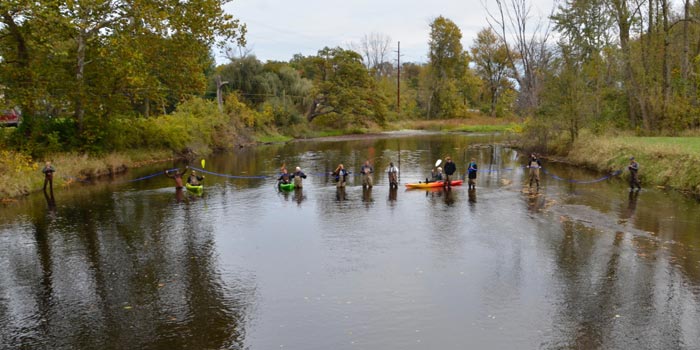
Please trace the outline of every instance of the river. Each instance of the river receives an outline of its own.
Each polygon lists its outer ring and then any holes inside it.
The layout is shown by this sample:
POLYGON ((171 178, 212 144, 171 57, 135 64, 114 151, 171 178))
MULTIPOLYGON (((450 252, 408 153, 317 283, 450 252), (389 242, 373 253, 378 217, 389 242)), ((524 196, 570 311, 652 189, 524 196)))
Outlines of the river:
POLYGON ((545 161, 540 192, 527 189, 524 156, 500 143, 502 135, 394 133, 376 137, 342 138, 257 146, 207 158, 204 195, 176 192, 172 180, 162 176, 128 182, 181 164, 161 164, 137 169, 109 181, 56 189, 54 203, 39 193, 0 208, 0 349, 536 349, 700 349, 700 203, 672 191, 646 187, 639 193, 629 193, 626 183, 617 177, 587 184, 606 175, 545 161), (403 184, 424 179, 435 162, 451 154, 461 174, 470 158, 475 158, 480 168, 476 191, 460 185, 447 190, 406 190, 403 184), (353 174, 367 158, 375 166, 375 187, 364 191, 358 176, 350 176, 347 189, 337 190, 328 172, 342 162, 353 174), (308 175, 302 191, 278 192, 273 178, 282 164, 291 169, 299 165, 308 175), (390 161, 400 167, 400 189, 390 191, 385 171, 390 161))

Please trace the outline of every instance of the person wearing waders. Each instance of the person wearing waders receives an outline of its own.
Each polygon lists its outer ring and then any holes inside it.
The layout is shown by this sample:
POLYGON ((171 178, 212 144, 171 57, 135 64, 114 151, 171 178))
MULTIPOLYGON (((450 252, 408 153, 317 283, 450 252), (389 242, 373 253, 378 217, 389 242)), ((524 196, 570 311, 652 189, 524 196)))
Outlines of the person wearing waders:
POLYGON ((468 166, 468 189, 475 189, 477 173, 477 169, 478 169, 476 161, 473 157, 471 161, 468 166))
POLYGON ((345 187, 345 183, 348 175, 348 171, 344 169, 344 165, 343 164, 339 164, 338 166, 332 174, 334 176, 336 183, 337 181, 336 186, 340 188, 345 187))
POLYGON ((529 185, 530 189, 534 180, 536 182, 537 190, 539 190, 540 184, 540 180, 539 171, 542 166, 540 161, 537 157, 535 153, 532 153, 526 167, 529 168, 529 185))
POLYGON ((630 191, 633 191, 636 187, 638 192, 641 188, 640 182, 638 177, 639 165, 636 161, 634 157, 630 157, 630 163, 628 169, 630 172, 630 191))
POLYGON ((445 177, 444 183, 444 187, 449 188, 451 188, 451 183, 453 176, 453 175, 456 171, 456 164, 452 161, 451 157, 446 157, 446 163, 444 167, 445 177))
POLYGON ((372 188, 373 186, 373 180, 372 178, 373 168, 370 164, 369 160, 368 160, 363 164, 365 165, 362 165, 360 170, 362 175, 362 184, 363 188, 372 188))
POLYGON ((388 171, 388 176, 390 187, 391 188, 398 188, 398 170, 399 169, 394 166, 393 162, 390 162, 390 165, 388 171))
POLYGON ((175 183, 175 188, 179 190, 183 188, 183 184, 182 177, 188 169, 187 165, 182 171, 183 172, 178 172, 177 169, 172 171, 172 175, 170 170, 165 170, 164 173, 167 177, 174 179, 175 183))
POLYGON ((42 170, 42 172, 45 176, 44 184, 43 189, 45 193, 46 191, 47 184, 48 184, 50 188, 50 192, 53 197, 53 177, 55 170, 50 161, 46 161, 44 166, 42 170))
POLYGON ((301 189, 302 187, 302 179, 306 179, 307 175, 302 172, 300 167, 298 165, 295 169, 295 172, 290 175, 293 180, 295 187, 301 189))

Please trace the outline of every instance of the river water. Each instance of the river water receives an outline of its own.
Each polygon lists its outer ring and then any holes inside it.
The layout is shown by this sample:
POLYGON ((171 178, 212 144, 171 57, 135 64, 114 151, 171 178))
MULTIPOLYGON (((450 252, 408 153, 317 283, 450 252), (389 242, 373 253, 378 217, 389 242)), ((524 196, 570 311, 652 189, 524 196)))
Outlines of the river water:
POLYGON ((679 194, 649 187, 630 195, 624 180, 614 178, 594 183, 574 183, 556 178, 590 181, 605 175, 545 161, 540 192, 527 190, 523 155, 498 143, 502 137, 493 135, 394 133, 381 136, 266 145, 208 158, 205 170, 220 174, 268 178, 230 178, 206 174, 204 195, 176 192, 170 179, 160 176, 134 182, 125 182, 182 164, 161 164, 132 171, 111 181, 56 189, 54 204, 39 193, 0 209, 0 349, 432 349, 700 349, 700 204, 679 194), (436 160, 451 155, 462 173, 469 158, 475 158, 481 170, 475 192, 463 186, 450 190, 406 190, 402 184, 424 179, 436 160), (328 174, 339 162, 355 173, 367 158, 375 167, 375 188, 363 191, 359 177, 351 176, 346 190, 337 190, 328 174), (273 177, 281 165, 300 166, 308 175, 302 191, 278 193, 273 177), (401 167, 401 189, 390 191, 385 172, 390 160, 401 167))

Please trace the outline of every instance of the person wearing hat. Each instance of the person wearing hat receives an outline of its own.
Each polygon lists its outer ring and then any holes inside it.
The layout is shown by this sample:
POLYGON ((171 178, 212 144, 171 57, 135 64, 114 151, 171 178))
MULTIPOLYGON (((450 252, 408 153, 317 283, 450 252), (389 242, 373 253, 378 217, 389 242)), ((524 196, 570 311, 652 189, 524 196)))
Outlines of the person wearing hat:
POLYGON ((398 188, 398 170, 399 169, 394 166, 393 162, 390 162, 390 165, 388 171, 388 176, 390 187, 391 188, 398 188))
POLYGON ((295 172, 291 174, 291 178, 292 178, 294 182, 295 188, 302 188, 302 179, 304 179, 308 176, 302 172, 300 167, 298 165, 295 169, 295 172))
POLYGON ((204 178, 203 174, 202 176, 197 175, 195 170, 191 170, 191 172, 187 180, 187 183, 193 186, 198 186, 202 183, 199 182, 202 181, 204 178))
POLYGON ((533 181, 535 181, 538 191, 540 186, 540 180, 539 171, 542 166, 540 161, 534 152, 532 153, 526 167, 529 168, 529 186, 531 189, 533 181))
POLYGON ((456 164, 452 161, 451 157, 446 157, 446 163, 444 169, 445 174, 444 187, 451 188, 451 183, 453 176, 453 175, 456 171, 456 164))
POLYGON ((639 165, 636 161, 634 157, 630 157, 630 164, 628 165, 628 169, 630 172, 630 191, 634 190, 636 186, 638 192, 641 188, 640 182, 638 177, 639 165))
POLYGON ((477 165, 475 158, 472 158, 468 166, 468 188, 471 189, 475 189, 477 173, 478 166, 477 165))

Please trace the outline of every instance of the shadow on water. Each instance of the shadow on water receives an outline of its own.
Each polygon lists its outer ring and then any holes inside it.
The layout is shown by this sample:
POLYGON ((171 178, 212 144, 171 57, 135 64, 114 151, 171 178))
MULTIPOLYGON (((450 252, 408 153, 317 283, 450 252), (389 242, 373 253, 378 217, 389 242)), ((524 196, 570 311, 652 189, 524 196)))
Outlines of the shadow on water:
MULTIPOLYGON (((203 195, 174 190, 172 180, 162 176, 128 184, 119 178, 89 186, 79 186, 35 196, 0 209, 0 343, 15 348, 76 349, 260 349, 283 348, 313 349, 392 348, 410 349, 513 348, 700 348, 700 226, 698 203, 672 192, 650 189, 629 193, 625 182, 617 178, 590 184, 574 183, 543 175, 539 192, 529 192, 522 154, 497 142, 497 135, 421 134, 266 145, 207 158, 207 171, 241 178, 206 176, 203 195), (405 190, 389 189, 387 170, 391 161, 400 168, 400 186, 427 178, 436 161, 451 155, 463 177, 467 160, 475 158, 479 166, 476 190, 457 185, 451 189, 405 190), (280 193, 274 184, 280 164, 301 168, 308 176, 302 189, 280 193), (368 158, 375 170, 373 188, 362 189, 358 168, 368 158), (341 162, 351 172, 346 187, 337 187, 329 173, 341 162)), ((562 179, 596 179, 601 175, 563 164, 544 162, 548 172, 562 179)), ((135 178, 185 165, 180 163, 141 168, 124 177, 135 178)))

